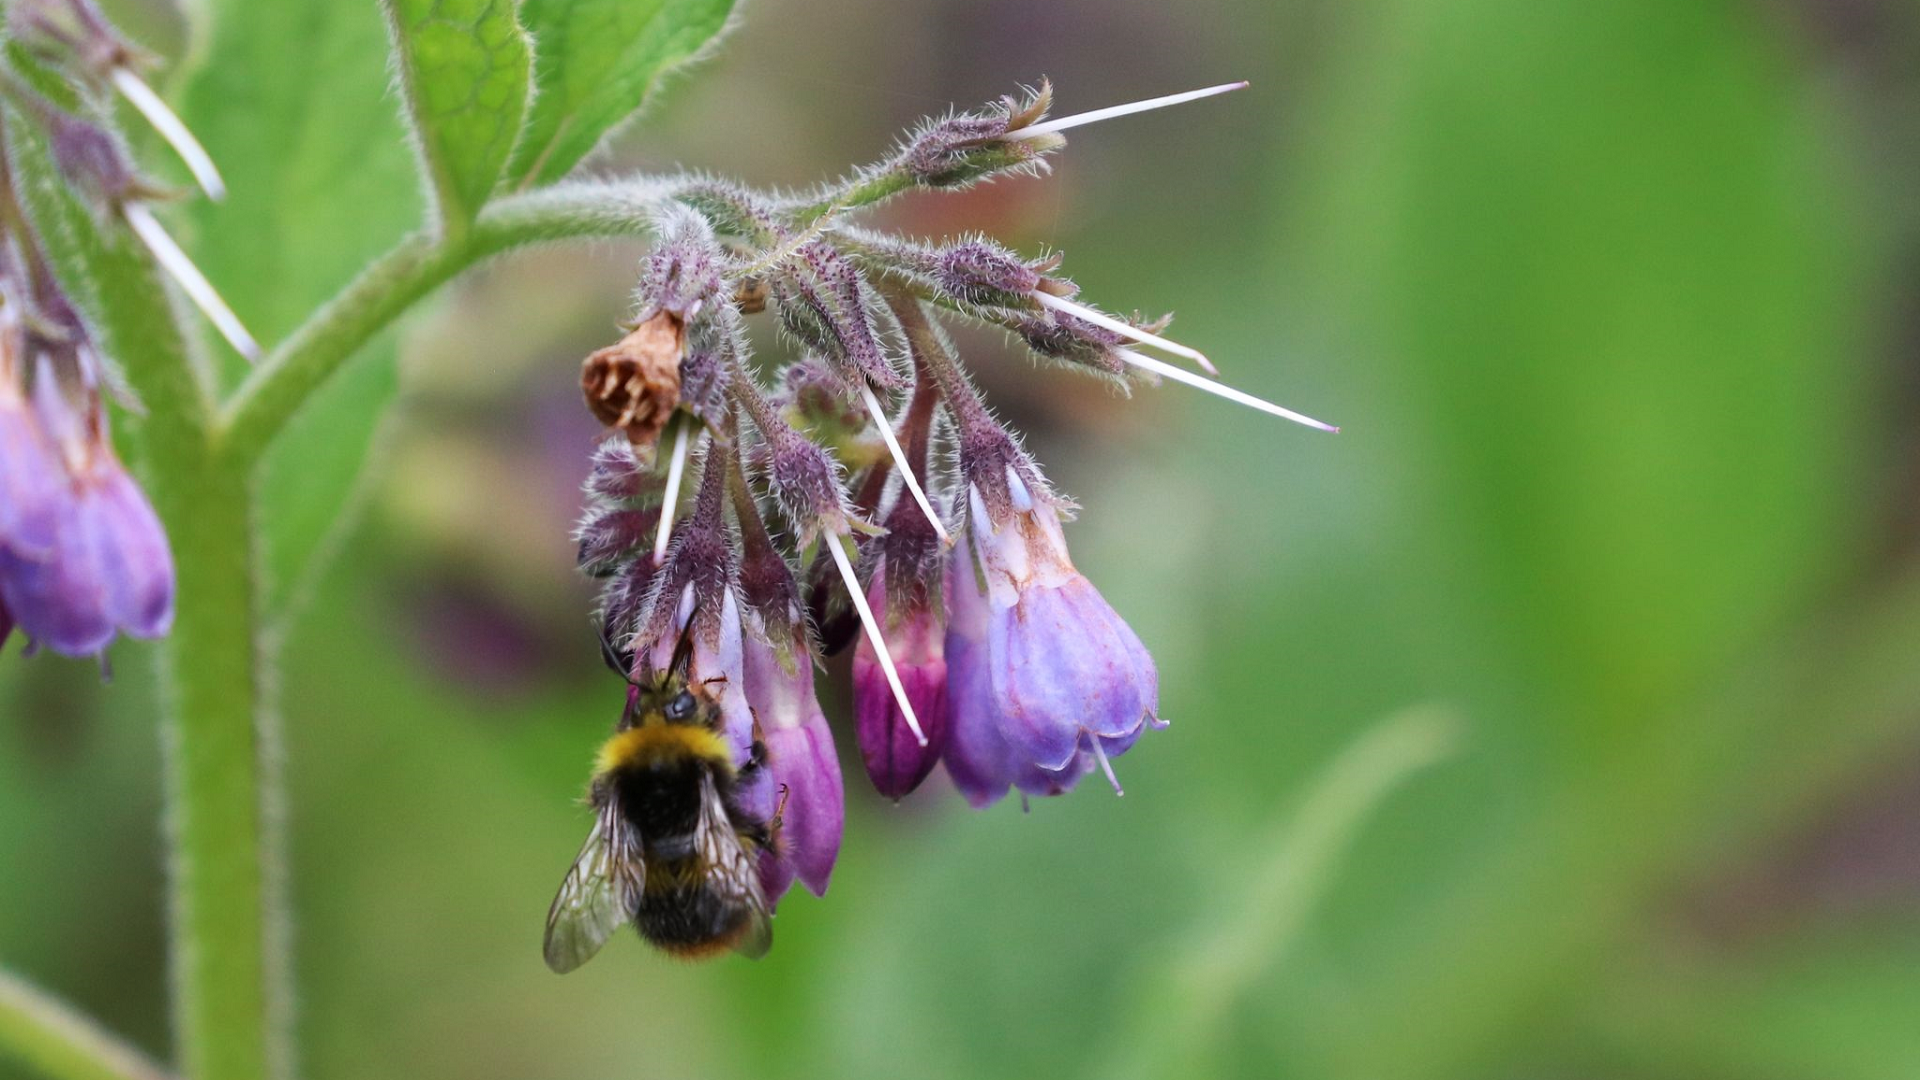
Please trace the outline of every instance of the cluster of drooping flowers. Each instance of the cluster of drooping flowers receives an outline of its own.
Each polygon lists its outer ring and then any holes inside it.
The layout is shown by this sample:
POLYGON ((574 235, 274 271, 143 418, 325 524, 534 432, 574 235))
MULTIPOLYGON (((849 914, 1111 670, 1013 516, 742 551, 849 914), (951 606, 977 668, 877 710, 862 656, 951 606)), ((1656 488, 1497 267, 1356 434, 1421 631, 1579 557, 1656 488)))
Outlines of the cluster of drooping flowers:
POLYGON ((885 160, 805 196, 768 195, 704 177, 684 179, 656 213, 656 244, 642 266, 635 318, 624 340, 587 358, 581 380, 590 409, 613 431, 596 453, 579 537, 581 566, 603 579, 602 629, 634 676, 663 669, 682 634, 692 636, 692 678, 720 688, 726 731, 743 765, 758 734, 769 750, 765 786, 748 803, 779 814, 782 838, 763 869, 771 899, 796 879, 821 892, 838 849, 843 793, 830 732, 813 690, 815 660, 860 631, 854 662, 855 733, 870 779, 885 796, 906 796, 940 763, 969 803, 985 807, 1015 788, 1024 795, 1063 794, 1097 766, 1119 790, 1111 763, 1160 719, 1156 667, 1137 636, 1069 559, 1061 522, 1071 507, 982 400, 936 317, 957 317, 1001 328, 1033 354, 1126 383, 1165 376, 1315 427, 1330 428, 1147 354, 1149 348, 1212 368, 1199 353, 1159 336, 1167 323, 1106 314, 1079 301, 1056 256, 1029 260, 982 236, 928 243, 859 227, 849 213, 911 189, 951 189, 1009 173, 1040 173, 1068 127, 1233 88, 1223 87, 1050 121, 1048 87, 921 125, 885 160), (778 373, 753 362, 746 318, 766 310, 794 356, 778 373), (690 511, 680 489, 695 474, 690 511))
MULTIPOLYGON (((167 633, 173 617, 174 577, 167 537, 152 507, 113 449, 104 401, 111 396, 138 410, 94 333, 59 283, 20 203, 15 163, 0 161, 0 645, 16 627, 36 645, 73 657, 100 655, 119 633, 153 638, 167 633)), ((7 64, 0 67, 0 136, 9 155, 15 151, 14 124, 40 137, 66 188, 100 221, 117 221, 137 237, 242 355, 252 358, 258 350, 240 323, 159 224, 148 204, 168 193, 139 175, 112 120, 111 96, 116 93, 136 107, 177 151, 210 197, 223 197, 221 180, 203 149, 134 70, 144 62, 88 0, 12 0, 6 8, 7 64)))

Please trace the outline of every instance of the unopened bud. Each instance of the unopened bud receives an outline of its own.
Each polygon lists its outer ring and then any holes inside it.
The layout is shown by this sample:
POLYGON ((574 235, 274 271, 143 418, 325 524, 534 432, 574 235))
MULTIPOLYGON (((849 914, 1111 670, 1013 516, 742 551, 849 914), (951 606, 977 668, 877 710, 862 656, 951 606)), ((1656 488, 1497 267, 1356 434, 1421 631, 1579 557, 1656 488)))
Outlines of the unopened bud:
POLYGON ((807 244, 794 254, 789 270, 772 287, 783 326, 800 342, 839 367, 841 375, 850 382, 863 379, 883 388, 904 385, 903 377, 892 367, 879 341, 881 303, 855 265, 825 242, 807 244))
POLYGON ((1024 304, 1026 296, 1040 286, 1043 271, 1058 264, 1057 258, 1036 266, 1030 265, 1005 248, 984 239, 973 239, 951 245, 940 252, 935 276, 943 292, 964 303, 986 305, 1024 304))
POLYGON ((50 148, 57 167, 68 180, 102 206, 115 205, 136 194, 140 185, 128 155, 117 137, 108 129, 57 110, 49 110, 47 118, 50 148))
POLYGON ((651 477, 635 457, 631 444, 621 440, 608 440, 601 442, 592 456, 584 491, 594 499, 604 503, 629 503, 639 498, 653 487, 651 477))
POLYGON ((614 573, 621 562, 633 556, 651 544, 658 526, 660 511, 659 506, 643 509, 609 509, 591 515, 584 520, 577 531, 578 548, 577 559, 580 569, 592 577, 606 577, 614 573))
POLYGON ((1044 155, 1065 144, 1059 136, 1018 137, 1014 135, 1044 115, 1051 103, 1051 88, 1045 83, 1024 100, 1007 97, 976 112, 956 114, 930 121, 910 137, 897 162, 918 185, 943 188, 964 186, 1003 172, 1044 169, 1044 155))
POLYGON ((709 224, 699 213, 683 205, 670 204, 655 226, 660 240, 644 261, 637 297, 643 318, 664 310, 684 322, 693 320, 712 305, 725 301, 721 295, 723 254, 709 224))
POLYGON ((813 432, 821 441, 835 443, 855 435, 865 427, 867 418, 852 387, 829 365, 817 355, 809 355, 786 370, 783 377, 785 388, 785 405, 795 426, 813 432))
POLYGON ((845 499, 839 468, 825 450, 784 424, 775 423, 770 431, 763 430, 764 441, 759 452, 770 491, 785 517, 803 537, 810 539, 821 532, 837 533, 844 532, 851 518, 845 499))

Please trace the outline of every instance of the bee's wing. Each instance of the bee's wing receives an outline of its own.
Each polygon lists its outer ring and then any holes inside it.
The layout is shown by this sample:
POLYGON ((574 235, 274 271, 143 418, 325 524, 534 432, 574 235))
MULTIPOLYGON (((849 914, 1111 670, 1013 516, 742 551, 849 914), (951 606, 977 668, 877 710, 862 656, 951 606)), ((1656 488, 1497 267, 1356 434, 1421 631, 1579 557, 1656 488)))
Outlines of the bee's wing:
POLYGON ((547 965, 557 973, 568 973, 592 958, 620 925, 631 920, 638 902, 644 868, 637 841, 615 805, 602 810, 584 846, 564 880, 549 910, 543 950, 547 965))
POLYGON ((748 921, 745 932, 733 945, 734 950, 754 960, 764 956, 771 946, 771 929, 768 910, 757 867, 755 854, 741 839, 711 776, 703 778, 702 808, 697 840, 701 857, 709 869, 708 888, 729 905, 744 910, 748 921))

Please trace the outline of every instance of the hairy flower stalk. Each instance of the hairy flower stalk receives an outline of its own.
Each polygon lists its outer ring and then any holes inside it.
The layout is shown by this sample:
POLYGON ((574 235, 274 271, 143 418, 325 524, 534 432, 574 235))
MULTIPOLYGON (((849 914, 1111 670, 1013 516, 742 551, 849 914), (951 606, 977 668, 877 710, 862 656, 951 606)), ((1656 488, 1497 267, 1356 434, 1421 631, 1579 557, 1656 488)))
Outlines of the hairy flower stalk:
POLYGON ((926 738, 847 552, 855 532, 869 529, 852 514, 839 467, 825 452, 777 416, 745 372, 739 372, 733 385, 736 397, 764 440, 765 471, 775 502, 792 525, 803 548, 821 543, 846 589, 913 736, 924 745, 926 738))
POLYGON ((1119 792, 1113 762, 1160 722, 1157 669, 1138 637, 1069 559, 1062 524, 1072 505, 1055 493, 1015 435, 990 414, 937 320, 952 315, 1004 329, 1036 357, 1070 363, 1116 380, 1167 378, 1324 431, 1333 427, 1145 354, 1148 348, 1215 371, 1205 353, 1162 336, 1169 319, 1119 318, 1082 301, 1055 253, 1028 259, 981 235, 934 243, 862 228, 850 215, 910 189, 952 189, 1010 174, 1043 172, 1070 127, 1239 89, 1239 83, 1048 121, 1051 87, 923 123, 886 158, 803 197, 775 197, 709 178, 688 183, 655 221, 659 243, 642 267, 635 334, 592 358, 582 381, 595 414, 634 446, 596 464, 596 504, 582 530, 582 566, 609 577, 601 617, 640 663, 687 625, 716 642, 695 668, 743 671, 750 732, 728 720, 737 749, 758 732, 786 802, 795 844, 769 856, 763 874, 773 897, 795 878, 824 888, 825 834, 838 838, 838 771, 827 781, 828 736, 812 690, 813 631, 803 615, 792 562, 817 552, 814 612, 850 605, 862 628, 854 658, 856 734, 870 779, 889 798, 909 794, 941 763, 967 801, 983 807, 1015 788, 1027 795, 1061 794, 1097 768, 1119 792), (775 378, 779 399, 759 384, 744 318, 763 309, 799 354, 775 378), (608 499, 620 462, 636 476, 664 422, 672 447, 661 502, 637 490, 608 499), (674 525, 679 466, 698 437, 708 440, 696 510, 674 525), (717 469, 731 472, 732 528, 718 517, 717 469), (653 554, 609 555, 622 541, 639 550, 644 529, 655 528, 653 554), (787 530, 784 551, 763 523, 763 501, 787 530), (888 396, 912 387, 902 414, 890 415, 888 396))

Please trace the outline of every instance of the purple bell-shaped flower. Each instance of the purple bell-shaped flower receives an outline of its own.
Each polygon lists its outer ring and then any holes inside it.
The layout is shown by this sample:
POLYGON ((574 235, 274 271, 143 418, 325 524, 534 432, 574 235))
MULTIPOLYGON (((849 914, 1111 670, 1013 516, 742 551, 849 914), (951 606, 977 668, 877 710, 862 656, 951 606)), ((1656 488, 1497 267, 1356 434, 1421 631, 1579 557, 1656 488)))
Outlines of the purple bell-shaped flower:
POLYGON ((1138 637, 1069 560, 1057 510, 1047 496, 1036 497, 1015 470, 1008 470, 1007 510, 995 520, 977 488, 969 487, 968 557, 953 560, 946 578, 950 616, 945 643, 951 716, 946 762, 950 776, 973 806, 994 803, 1011 785, 1030 795, 1054 795, 1068 790, 1097 763, 1113 780, 1110 760, 1128 750, 1147 725, 1159 726, 1157 672, 1138 637))

